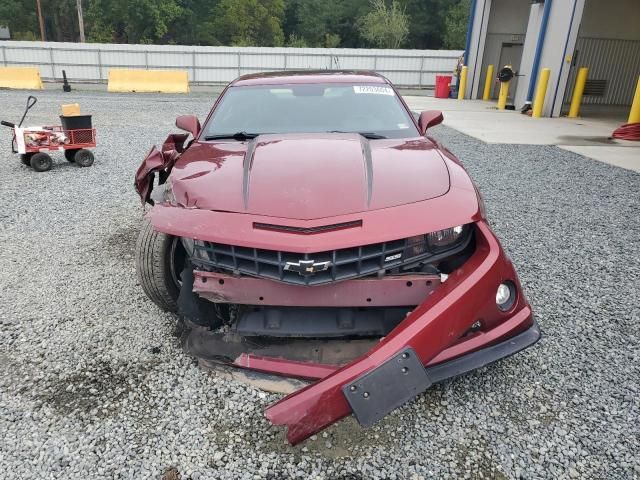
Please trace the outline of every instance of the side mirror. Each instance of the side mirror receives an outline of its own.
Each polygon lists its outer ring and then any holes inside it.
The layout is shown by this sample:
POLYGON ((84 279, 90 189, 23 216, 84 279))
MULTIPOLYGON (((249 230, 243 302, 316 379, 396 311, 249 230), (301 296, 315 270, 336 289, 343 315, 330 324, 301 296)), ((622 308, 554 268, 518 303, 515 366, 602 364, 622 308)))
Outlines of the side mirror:
POLYGON ((421 113, 419 117, 418 124, 421 135, 425 135, 427 130, 431 127, 435 126, 443 122, 443 115, 441 111, 437 111, 425 111, 421 113))
POLYGON ((191 133, 195 139, 199 133, 201 128, 200 122, 197 117, 193 115, 181 115, 176 118, 175 126, 180 129, 191 133))

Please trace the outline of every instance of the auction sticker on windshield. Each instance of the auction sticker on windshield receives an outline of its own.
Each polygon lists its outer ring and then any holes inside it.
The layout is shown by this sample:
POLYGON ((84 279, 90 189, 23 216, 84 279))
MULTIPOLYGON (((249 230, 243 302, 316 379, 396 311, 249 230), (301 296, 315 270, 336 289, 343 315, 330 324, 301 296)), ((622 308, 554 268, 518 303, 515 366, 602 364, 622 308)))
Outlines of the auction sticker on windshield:
POLYGON ((355 85, 357 86, 353 86, 355 94, 374 94, 389 95, 393 96, 394 94, 393 89, 387 86, 379 86, 369 85, 359 86, 355 85))

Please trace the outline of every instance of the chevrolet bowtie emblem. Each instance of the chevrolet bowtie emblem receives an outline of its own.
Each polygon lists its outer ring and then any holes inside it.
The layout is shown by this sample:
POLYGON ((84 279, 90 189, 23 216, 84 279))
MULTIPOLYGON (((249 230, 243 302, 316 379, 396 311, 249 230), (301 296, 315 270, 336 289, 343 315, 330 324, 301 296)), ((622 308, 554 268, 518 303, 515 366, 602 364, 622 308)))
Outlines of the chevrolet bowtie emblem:
POLYGON ((285 262, 284 270, 296 272, 300 275, 305 276, 314 274, 318 272, 325 271, 331 266, 331 261, 320 262, 316 262, 313 260, 301 260, 297 262, 285 262))

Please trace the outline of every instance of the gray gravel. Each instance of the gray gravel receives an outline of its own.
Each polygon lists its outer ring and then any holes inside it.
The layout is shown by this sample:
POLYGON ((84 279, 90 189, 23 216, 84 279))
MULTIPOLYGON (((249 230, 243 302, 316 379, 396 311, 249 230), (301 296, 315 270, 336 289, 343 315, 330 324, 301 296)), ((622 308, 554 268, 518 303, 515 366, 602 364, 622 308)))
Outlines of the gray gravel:
MULTIPOLYGON (((171 467, 185 478, 344 478, 591 478, 630 479, 640 477, 639 336, 640 175, 586 159, 554 147, 487 145, 441 126, 433 133, 461 158, 483 191, 492 223, 514 261, 545 336, 537 346, 496 365, 436 387, 366 431, 349 418, 295 448, 285 444, 283 431, 268 424, 261 410, 278 397, 207 373, 181 352, 177 344, 174 317, 160 312, 136 285, 133 260, 134 238, 143 212, 132 188, 133 172, 150 146, 163 140, 177 114, 193 112, 203 117, 213 100, 208 95, 172 96, 71 93, 43 92, 28 123, 48 123, 57 118, 58 103, 78 101, 85 112, 93 114, 100 142, 94 167, 81 170, 58 155, 53 171, 39 175, 9 153, 9 129, 0 130, 0 264, 0 469, 3 479, 159 478, 171 467)), ((1 117, 10 120, 19 118, 26 92, 0 91, 1 117)))

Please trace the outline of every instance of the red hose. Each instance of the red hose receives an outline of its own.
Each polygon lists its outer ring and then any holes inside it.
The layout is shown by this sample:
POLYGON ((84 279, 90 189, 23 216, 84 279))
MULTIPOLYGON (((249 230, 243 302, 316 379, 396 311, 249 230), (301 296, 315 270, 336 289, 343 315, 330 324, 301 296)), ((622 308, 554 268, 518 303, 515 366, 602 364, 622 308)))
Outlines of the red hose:
POLYGON ((635 141, 640 141, 640 123, 629 123, 623 125, 614 131, 611 138, 621 139, 635 141))

